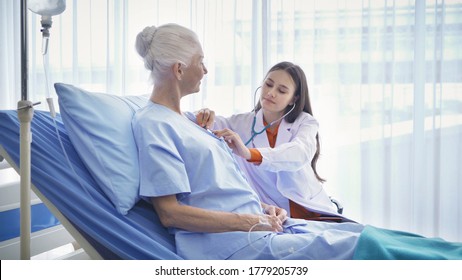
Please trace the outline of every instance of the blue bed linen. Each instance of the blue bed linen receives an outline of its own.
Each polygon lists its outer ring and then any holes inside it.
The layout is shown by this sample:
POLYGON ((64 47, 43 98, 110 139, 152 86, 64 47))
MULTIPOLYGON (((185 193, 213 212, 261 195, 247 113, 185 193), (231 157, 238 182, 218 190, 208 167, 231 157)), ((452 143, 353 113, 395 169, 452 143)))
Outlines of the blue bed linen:
POLYGON ((353 258, 359 260, 428 260, 433 259, 437 260, 448 259, 462 259, 462 243, 455 243, 448 242, 440 238, 425 238, 419 235, 406 232, 379 228, 371 226, 366 226, 360 236, 355 253, 353 258))
MULTIPOLYGON (((160 223, 157 216, 151 206, 141 200, 126 216, 117 212, 107 197, 98 186, 84 165, 70 142, 66 131, 59 115, 56 118, 57 127, 64 146, 75 171, 81 179, 85 191, 68 166, 57 137, 53 120, 48 112, 36 111, 31 124, 32 135, 31 154, 31 172, 32 182, 43 195, 49 199, 76 228, 84 235, 104 259, 181 259, 176 253, 173 238, 160 223)), ((16 110, 5 110, 0 112, 0 144, 19 167, 19 123, 16 110)))

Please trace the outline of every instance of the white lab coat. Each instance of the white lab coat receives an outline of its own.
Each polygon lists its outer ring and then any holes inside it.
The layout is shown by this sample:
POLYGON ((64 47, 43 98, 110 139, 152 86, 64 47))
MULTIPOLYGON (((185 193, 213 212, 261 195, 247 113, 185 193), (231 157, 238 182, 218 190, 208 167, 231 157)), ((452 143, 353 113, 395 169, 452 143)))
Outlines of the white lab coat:
MULTIPOLYGON (((261 165, 256 165, 236 156, 239 163, 251 185, 265 203, 276 205, 287 210, 290 215, 289 199, 310 210, 322 213, 338 215, 335 207, 322 185, 317 179, 311 166, 311 161, 316 151, 316 141, 315 137, 318 130, 318 122, 309 114, 304 112, 291 124, 282 119, 279 127, 275 147, 271 149, 265 132, 255 136, 252 142, 248 144, 248 148, 258 148, 263 158, 261 165)), ((225 117, 217 116, 213 129, 229 128, 239 134, 244 143, 252 136, 252 125, 255 114, 251 112, 225 117)), ((256 114, 255 131, 259 132, 264 129, 262 110, 256 114)))

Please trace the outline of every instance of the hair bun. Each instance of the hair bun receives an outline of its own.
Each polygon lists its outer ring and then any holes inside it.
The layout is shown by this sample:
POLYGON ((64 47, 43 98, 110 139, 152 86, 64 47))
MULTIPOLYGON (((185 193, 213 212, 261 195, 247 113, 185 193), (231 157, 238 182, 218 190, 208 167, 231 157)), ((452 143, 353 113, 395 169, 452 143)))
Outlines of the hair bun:
POLYGON ((143 31, 138 34, 137 39, 138 43, 136 44, 138 53, 144 58, 149 52, 155 34, 157 30, 157 26, 148 26, 143 29, 143 31))

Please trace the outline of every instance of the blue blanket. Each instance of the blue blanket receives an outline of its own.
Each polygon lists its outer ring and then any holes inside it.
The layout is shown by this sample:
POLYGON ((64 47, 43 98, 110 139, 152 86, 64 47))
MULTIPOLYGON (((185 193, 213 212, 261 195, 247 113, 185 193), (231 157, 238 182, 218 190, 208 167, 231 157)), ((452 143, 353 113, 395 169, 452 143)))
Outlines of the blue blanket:
POLYGON ((354 259, 361 260, 424 260, 435 259, 439 260, 444 259, 462 259, 462 243, 455 243, 448 242, 440 238, 426 238, 422 236, 406 232, 378 228, 371 226, 366 226, 360 236, 354 256, 354 259))

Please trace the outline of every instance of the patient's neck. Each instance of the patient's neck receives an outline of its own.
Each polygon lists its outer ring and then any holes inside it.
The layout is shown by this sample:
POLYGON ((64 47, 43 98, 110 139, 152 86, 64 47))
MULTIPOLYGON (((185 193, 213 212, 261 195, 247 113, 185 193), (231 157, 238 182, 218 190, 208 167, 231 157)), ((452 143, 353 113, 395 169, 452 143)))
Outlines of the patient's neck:
POLYGON ((181 96, 180 91, 178 87, 172 84, 165 83, 163 84, 159 84, 154 86, 150 99, 153 102, 167 107, 181 115, 180 102, 181 96))

